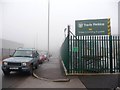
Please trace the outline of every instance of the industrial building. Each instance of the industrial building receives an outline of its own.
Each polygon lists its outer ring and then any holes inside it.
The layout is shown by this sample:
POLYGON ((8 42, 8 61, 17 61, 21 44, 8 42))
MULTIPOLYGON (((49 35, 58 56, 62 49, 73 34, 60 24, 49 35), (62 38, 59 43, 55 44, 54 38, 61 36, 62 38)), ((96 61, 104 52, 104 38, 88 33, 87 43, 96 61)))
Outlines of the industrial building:
POLYGON ((14 50, 19 47, 23 47, 23 44, 16 42, 8 40, 2 39, 0 39, 0 40, 2 43, 2 47, 0 48, 0 52, 3 54, 0 54, 0 60, 4 59, 5 58, 9 57, 9 55, 13 54, 14 50))

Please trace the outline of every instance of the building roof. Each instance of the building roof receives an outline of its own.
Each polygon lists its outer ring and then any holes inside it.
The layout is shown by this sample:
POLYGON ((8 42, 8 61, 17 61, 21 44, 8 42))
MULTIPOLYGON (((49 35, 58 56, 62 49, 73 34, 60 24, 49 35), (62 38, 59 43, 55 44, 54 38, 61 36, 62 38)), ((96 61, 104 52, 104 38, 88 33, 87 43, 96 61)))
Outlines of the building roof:
POLYGON ((15 49, 17 50, 29 50, 34 51, 36 49, 32 48, 20 48, 22 47, 15 49))

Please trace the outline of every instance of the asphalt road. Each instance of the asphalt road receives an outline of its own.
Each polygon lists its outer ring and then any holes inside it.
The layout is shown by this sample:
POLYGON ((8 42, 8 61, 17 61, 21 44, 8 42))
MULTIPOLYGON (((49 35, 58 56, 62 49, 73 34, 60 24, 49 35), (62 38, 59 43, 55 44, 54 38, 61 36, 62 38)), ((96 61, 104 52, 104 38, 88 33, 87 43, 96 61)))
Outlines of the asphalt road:
MULTIPOLYGON (((36 78, 31 75, 31 76, 26 75, 23 73, 24 74, 18 73, 12 73, 8 76, 4 76, 4 75, 1 70, 0 68, 0 74, 2 74, 2 88, 85 88, 85 87, 81 81, 76 77, 72 77, 69 79, 72 79, 68 82, 54 82, 47 80, 49 81, 41 80, 40 80, 36 78)), ((40 65, 39 65, 38 69, 35 70, 36 74, 41 77, 49 78, 50 80, 53 79, 62 79, 62 78, 64 79, 65 77, 62 71, 61 70, 60 62, 59 59, 55 58, 50 58, 50 61, 47 61, 40 65)))
POLYGON ((55 58, 51 57, 49 61, 45 61, 42 65, 40 65, 38 69, 35 70, 36 75, 37 75, 42 78, 45 78, 41 80, 35 78, 27 79, 25 82, 18 86, 18 88, 24 87, 25 88, 70 88, 68 89, 75 88, 85 88, 85 87, 77 77, 73 77, 69 79, 72 79, 68 82, 54 82, 50 80, 62 79, 66 78, 63 73, 60 65, 60 60, 57 58, 55 58), (47 79, 49 80, 44 80, 47 79), (29 81, 29 85, 28 83, 29 81))
POLYGON ((119 87, 120 81, 119 83, 119 78, 120 76, 118 75, 94 75, 92 76, 79 76, 79 78, 86 87, 88 90, 90 89, 91 90, 91 87, 93 89, 94 87, 94 90, 98 90, 99 87, 101 90, 114 90, 114 88, 119 87))
MULTIPOLYGON (((69 88, 71 90, 70 88, 85 88, 92 90, 96 90, 94 89, 99 90, 97 89, 102 90, 114 90, 112 89, 118 86, 120 87, 120 74, 119 76, 117 75, 106 75, 102 76, 104 75, 94 76, 76 76, 68 77, 71 79, 70 82, 50 82, 52 81, 39 80, 32 76, 25 75, 23 72, 23 74, 19 73, 11 73, 10 76, 4 76, 4 75, 1 69, 0 68, 0 73, 1 77, 0 78, 2 82, 2 88, 69 88), (108 89, 109 88, 111 89, 108 89)), ((57 79, 66 78, 63 71, 62 70, 62 66, 60 65, 60 61, 56 58, 50 58, 50 61, 47 61, 40 65, 34 72, 40 77, 42 77, 50 79, 57 79)))
POLYGON ((2 70, 0 73, 2 73, 2 88, 15 88, 25 81, 27 79, 31 77, 32 76, 28 76, 20 73, 12 73, 8 76, 4 76, 4 73, 3 75, 2 70))

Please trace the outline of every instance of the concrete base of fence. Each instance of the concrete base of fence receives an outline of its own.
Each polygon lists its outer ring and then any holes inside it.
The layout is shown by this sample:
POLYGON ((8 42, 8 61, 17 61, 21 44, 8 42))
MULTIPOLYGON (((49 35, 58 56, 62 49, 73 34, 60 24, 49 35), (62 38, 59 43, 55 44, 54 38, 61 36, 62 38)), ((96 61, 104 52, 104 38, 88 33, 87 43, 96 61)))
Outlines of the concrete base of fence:
POLYGON ((69 76, 73 76, 86 75, 96 75, 94 76, 99 75, 120 75, 120 73, 71 73, 67 74, 69 73, 65 74, 69 76))
POLYGON ((63 66, 65 74, 65 75, 69 76, 73 76, 86 75, 119 75, 120 73, 67 73, 67 70, 65 66, 63 61, 61 59, 61 62, 63 66))

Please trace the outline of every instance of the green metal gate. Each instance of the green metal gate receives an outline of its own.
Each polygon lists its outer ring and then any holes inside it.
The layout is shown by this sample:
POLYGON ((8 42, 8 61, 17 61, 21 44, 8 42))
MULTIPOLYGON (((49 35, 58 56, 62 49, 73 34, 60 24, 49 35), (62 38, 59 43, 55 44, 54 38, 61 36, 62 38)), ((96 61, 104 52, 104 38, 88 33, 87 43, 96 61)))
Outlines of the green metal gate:
POLYGON ((67 36, 61 48, 61 57, 63 61, 63 63, 66 69, 68 75, 69 74, 74 74, 91 73, 119 73, 120 71, 120 37, 118 36, 74 36, 71 31, 69 31, 67 36))

